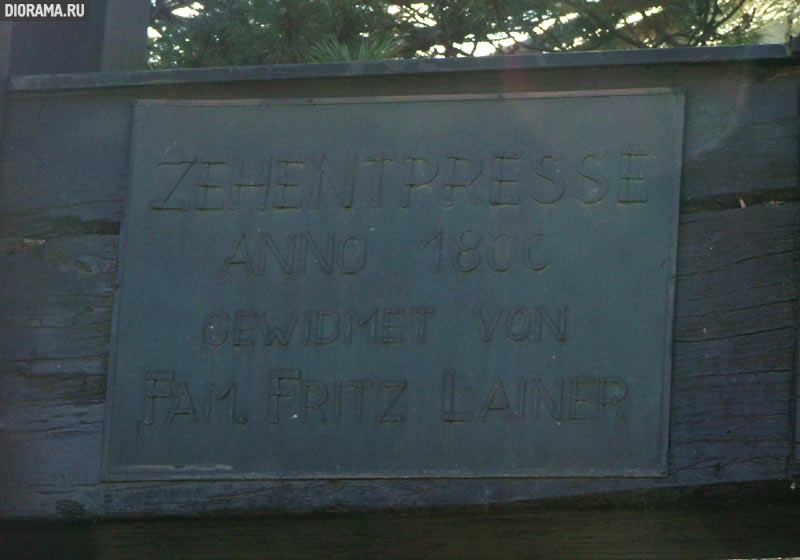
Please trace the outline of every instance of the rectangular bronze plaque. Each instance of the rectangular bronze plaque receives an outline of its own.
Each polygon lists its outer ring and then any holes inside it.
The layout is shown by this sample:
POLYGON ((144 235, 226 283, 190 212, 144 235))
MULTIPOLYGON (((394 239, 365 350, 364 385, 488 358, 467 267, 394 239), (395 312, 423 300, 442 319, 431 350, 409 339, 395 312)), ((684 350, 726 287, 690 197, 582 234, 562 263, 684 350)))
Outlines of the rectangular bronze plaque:
POLYGON ((122 239, 120 285, 115 311, 102 474, 106 480, 185 478, 295 478, 605 476, 660 476, 666 469, 671 330, 684 95, 667 89, 562 93, 396 98, 245 101, 146 101, 135 106, 131 177, 122 239))

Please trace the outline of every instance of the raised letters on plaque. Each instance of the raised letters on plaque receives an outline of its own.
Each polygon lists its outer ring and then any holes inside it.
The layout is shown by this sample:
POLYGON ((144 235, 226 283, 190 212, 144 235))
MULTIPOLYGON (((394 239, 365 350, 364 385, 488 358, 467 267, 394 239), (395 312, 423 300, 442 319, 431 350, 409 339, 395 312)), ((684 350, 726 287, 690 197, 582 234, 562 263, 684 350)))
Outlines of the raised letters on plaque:
POLYGON ((121 269, 114 321, 102 474, 106 480, 192 478, 552 477, 659 476, 666 472, 670 349, 684 96, 669 89, 507 95, 266 101, 145 101, 135 105, 131 176, 121 246, 121 269))

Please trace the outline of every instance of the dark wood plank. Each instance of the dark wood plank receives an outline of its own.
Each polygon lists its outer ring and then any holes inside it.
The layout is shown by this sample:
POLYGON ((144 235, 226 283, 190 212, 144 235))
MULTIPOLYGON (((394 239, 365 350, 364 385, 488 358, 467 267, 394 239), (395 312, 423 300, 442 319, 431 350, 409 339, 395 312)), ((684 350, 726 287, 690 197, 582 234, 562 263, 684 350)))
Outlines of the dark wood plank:
MULTIPOLYGON (((10 298, 1 326, 28 335, 17 339, 23 347, 35 348, 32 332, 47 330, 51 352, 40 348, 38 357, 18 356, 0 368, 3 401, 3 438, 15 457, 9 501, 21 510, 56 517, 67 502, 88 515, 129 515, 142 512, 190 514, 199 510, 227 512, 267 508, 299 510, 338 507, 408 507, 416 504, 477 503, 539 498, 631 488, 785 477, 790 444, 790 414, 795 335, 794 319, 789 310, 797 289, 792 272, 797 257, 798 203, 716 211, 683 216, 681 232, 672 389, 670 475, 666 479, 614 480, 546 480, 283 482, 204 482, 98 484, 105 352, 111 301, 108 295, 92 296, 68 295, 10 298), (97 346, 80 343, 82 336, 96 337, 97 346)), ((99 269, 100 285, 108 288, 106 273, 99 269)))
MULTIPOLYGON (((290 511, 482 504, 644 488, 667 490, 677 485, 783 478, 796 471, 794 422, 800 205, 795 192, 798 178, 798 92, 800 69, 795 65, 672 66, 672 72, 637 67, 438 76, 423 80, 396 77, 273 83, 204 84, 44 94, 16 93, 9 109, 9 138, 2 157, 0 199, 0 447, 0 517, 136 516, 144 514, 191 515, 203 512, 290 511), (603 479, 319 481, 178 482, 98 483, 104 394, 123 196, 126 180, 131 103, 133 98, 203 98, 288 97, 329 95, 451 93, 496 91, 499 83, 509 91, 660 87, 685 87, 687 94, 685 142, 674 333, 669 475, 663 479, 603 479)), ((115 554, 136 535, 119 528, 123 537, 101 537, 115 554)), ((642 552, 657 530, 632 543, 642 552)), ((470 539, 467 532, 448 536, 447 543, 470 539)), ((585 538, 604 532, 593 524, 585 538)))
POLYGON ((122 98, 115 96, 79 96, 35 96, 24 99, 13 99, 9 104, 2 158, 2 188, 0 192, 0 215, 23 212, 33 212, 51 208, 55 210, 54 215, 44 217, 44 221, 66 219, 71 215, 81 219, 80 205, 116 202, 118 217, 122 195, 125 190, 132 109, 132 97, 122 98), (75 209, 74 214, 63 213, 64 208, 75 209))
MULTIPOLYGON (((0 525, 0 544, 6 558, 93 558, 136 559, 150 557, 169 559, 344 558, 594 558, 598 559, 771 558, 800 555, 800 537, 796 531, 800 518, 797 499, 787 482, 676 490, 653 500, 653 495, 637 492, 562 501, 494 507, 440 509, 432 511, 379 512, 301 516, 142 520, 125 522, 7 523, 0 525)), ((62 509, 69 512, 69 505, 63 502, 62 509)))
POLYGON ((63 206, 38 208, 26 211, 10 211, 0 215, 0 237, 4 242, 6 248, 0 252, 12 252, 16 244, 20 251, 25 249, 22 239, 48 239, 61 236, 104 234, 118 235, 122 209, 121 199, 90 202, 77 202, 63 206))

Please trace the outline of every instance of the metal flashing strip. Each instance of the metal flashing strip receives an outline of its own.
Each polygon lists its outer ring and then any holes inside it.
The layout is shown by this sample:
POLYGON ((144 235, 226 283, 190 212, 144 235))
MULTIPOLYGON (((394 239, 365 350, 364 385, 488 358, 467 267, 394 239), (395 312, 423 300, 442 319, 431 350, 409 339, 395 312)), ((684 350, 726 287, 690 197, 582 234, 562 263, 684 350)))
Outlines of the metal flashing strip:
POLYGON ((756 45, 575 52, 459 58, 391 60, 311 64, 291 64, 264 66, 244 66, 186 69, 129 71, 70 74, 11 76, 9 83, 11 92, 175 85, 183 84, 285 80, 472 72, 487 72, 566 68, 665 64, 682 64, 748 62, 793 59, 792 50, 787 43, 756 45))

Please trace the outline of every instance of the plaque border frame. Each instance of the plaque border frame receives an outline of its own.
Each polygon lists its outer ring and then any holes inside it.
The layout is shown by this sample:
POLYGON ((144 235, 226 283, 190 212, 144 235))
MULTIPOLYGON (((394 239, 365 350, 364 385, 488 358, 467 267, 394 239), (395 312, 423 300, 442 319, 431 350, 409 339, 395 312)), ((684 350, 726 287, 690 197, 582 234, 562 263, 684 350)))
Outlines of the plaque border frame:
POLYGON ((668 476, 673 334, 681 183, 683 162, 683 139, 685 128, 685 88, 677 87, 644 88, 497 93, 330 97, 242 99, 137 99, 133 101, 128 153, 127 176, 122 203, 122 221, 120 229, 116 288, 114 294, 109 346, 100 467, 100 482, 176 481, 209 480, 225 481, 392 480, 420 480, 537 479, 660 478, 668 476), (662 365, 660 432, 660 467, 653 469, 629 469, 625 472, 587 469, 577 472, 566 469, 557 474, 517 473, 479 474, 449 472, 438 474, 333 474, 277 475, 266 473, 235 472, 231 470, 212 467, 207 470, 196 466, 181 468, 174 465, 118 465, 112 469, 110 458, 111 422, 116 367, 120 296, 123 287, 125 244, 127 236, 130 196, 133 186, 133 170, 136 152, 138 126, 137 107, 162 107, 299 106, 425 102, 435 102, 638 96, 673 95, 675 102, 675 135, 673 139, 673 153, 676 159, 671 164, 675 170, 675 183, 671 185, 673 192, 673 214, 671 218, 666 289, 667 293, 664 328, 664 353, 662 365))

